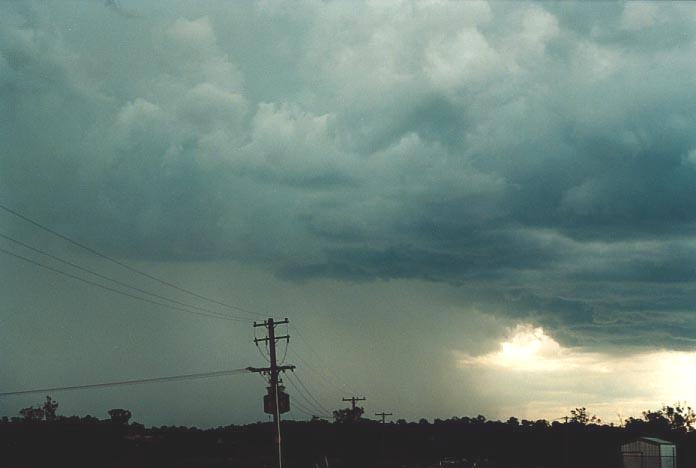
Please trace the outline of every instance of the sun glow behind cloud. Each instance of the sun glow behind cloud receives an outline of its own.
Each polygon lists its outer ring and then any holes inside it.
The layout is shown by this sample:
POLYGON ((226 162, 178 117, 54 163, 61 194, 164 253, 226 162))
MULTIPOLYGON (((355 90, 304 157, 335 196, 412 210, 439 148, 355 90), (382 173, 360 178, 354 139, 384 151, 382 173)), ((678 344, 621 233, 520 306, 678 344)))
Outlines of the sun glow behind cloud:
POLYGON ((563 347, 539 327, 535 328, 529 325, 518 325, 506 340, 500 343, 500 350, 479 356, 461 356, 460 363, 464 366, 476 366, 509 369, 515 371, 532 371, 549 372, 573 369, 582 369, 594 372, 607 372, 611 371, 598 353, 579 352, 563 347))
POLYGON ((481 355, 456 353, 458 365, 463 369, 479 371, 485 383, 482 388, 509 388, 509 392, 501 391, 499 397, 502 407, 522 398, 528 417, 556 417, 576 406, 586 406, 608 420, 614 420, 617 413, 627 415, 639 415, 641 411, 676 401, 696 401, 696 352, 659 350, 616 355, 605 352, 592 352, 582 348, 564 347, 542 329, 525 323, 516 326, 500 344, 497 350, 481 355), (612 390, 613 398, 607 399, 607 388, 612 390), (517 382, 518 384, 504 386, 501 382, 517 382))

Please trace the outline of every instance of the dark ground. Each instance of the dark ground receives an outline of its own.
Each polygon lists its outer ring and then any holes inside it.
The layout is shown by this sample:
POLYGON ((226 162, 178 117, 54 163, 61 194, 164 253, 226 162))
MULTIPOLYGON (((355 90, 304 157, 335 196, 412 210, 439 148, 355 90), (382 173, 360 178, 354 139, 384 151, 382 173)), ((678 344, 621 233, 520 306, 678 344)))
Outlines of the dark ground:
MULTIPOLYGON (((696 467, 696 432, 670 427, 669 422, 633 420, 624 428, 578 422, 549 424, 545 421, 486 421, 482 416, 475 418, 456 418, 416 423, 394 422, 383 425, 374 421, 331 423, 324 421, 298 422, 286 420, 283 424, 284 464, 287 468, 312 467, 326 468, 326 460, 331 468, 364 467, 438 467, 441 460, 446 460, 445 467, 516 468, 620 468, 619 448, 621 443, 641 435, 659 436, 678 443, 679 468, 696 467)), ((275 466, 272 424, 261 423, 204 430, 181 427, 146 428, 136 423, 92 418, 56 417, 51 420, 4 419, 0 424, 0 466, 4 468, 46 467, 53 466, 123 468, 165 467, 170 468, 254 467, 275 466)))

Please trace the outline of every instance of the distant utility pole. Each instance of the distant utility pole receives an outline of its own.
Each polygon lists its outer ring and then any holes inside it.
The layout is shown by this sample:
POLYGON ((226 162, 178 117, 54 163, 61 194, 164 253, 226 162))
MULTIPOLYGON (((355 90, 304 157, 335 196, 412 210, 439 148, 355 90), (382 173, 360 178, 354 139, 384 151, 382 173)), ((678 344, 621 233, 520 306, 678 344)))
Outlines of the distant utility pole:
POLYGON ((568 430, 568 426, 569 416, 565 415, 563 419, 564 419, 563 432, 563 467, 568 468, 569 456, 569 451, 568 430))
POLYGON ((392 413, 387 413, 384 412, 380 413, 375 413, 376 416, 380 416, 382 420, 382 424, 385 424, 387 415, 388 416, 392 416, 392 413))
POLYGON ((352 409, 354 413, 356 406, 356 402, 360 401, 364 401, 367 399, 364 397, 356 397, 354 396, 350 398, 342 398, 342 401, 347 402, 351 402, 352 404, 352 409))
POLYGON ((382 458, 385 458, 385 452, 386 454, 385 445, 385 428, 384 426, 386 422, 386 417, 388 416, 392 416, 392 413, 380 412, 382 413, 375 413, 376 416, 380 416, 381 418, 382 429, 381 432, 381 446, 382 458))
POLYGON ((353 419, 357 422, 358 418, 356 411, 356 402, 360 401, 364 401, 367 399, 364 397, 358 397, 354 396, 350 398, 342 398, 342 401, 347 402, 351 402, 353 419))
POLYGON ((275 327, 282 324, 288 324, 289 322, 287 318, 281 321, 275 321, 272 317, 260 323, 254 322, 253 327, 265 327, 267 331, 267 337, 253 339, 256 345, 260 342, 264 342, 268 344, 270 357, 270 367, 260 368, 248 367, 249 371, 264 374, 269 376, 269 394, 264 400, 264 408, 266 412, 272 412, 276 433, 276 437, 278 468, 282 468, 282 456, 280 422, 280 413, 289 411, 289 397, 283 391, 283 387, 279 387, 279 373, 288 370, 294 370, 296 366, 290 365, 277 365, 276 346, 277 341, 284 340, 289 343, 289 335, 279 336, 275 336, 275 327))
POLYGON ((563 468, 568 468, 568 424, 570 417, 567 415, 562 417, 551 420, 554 421, 558 421, 562 420, 565 422, 562 426, 563 444, 562 442, 563 448, 563 468))

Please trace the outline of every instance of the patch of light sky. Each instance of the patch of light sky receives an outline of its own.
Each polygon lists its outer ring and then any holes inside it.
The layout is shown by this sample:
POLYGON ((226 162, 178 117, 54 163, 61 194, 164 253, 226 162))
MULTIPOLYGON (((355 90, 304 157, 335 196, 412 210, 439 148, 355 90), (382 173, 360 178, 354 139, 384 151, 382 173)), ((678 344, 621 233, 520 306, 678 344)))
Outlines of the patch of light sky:
MULTIPOLYGON (((554 420, 577 406, 585 406, 607 422, 615 421, 620 413, 622 417, 639 416, 642 411, 652 409, 659 402, 666 404, 695 401, 696 375, 696 351, 657 350, 617 355, 563 346, 542 328, 524 322, 510 329, 508 335, 502 338, 497 349, 487 353, 475 355, 454 351, 459 368, 466 370, 476 370, 484 373, 488 386, 493 380, 498 382, 497 388, 506 388, 500 382, 523 379, 537 386, 539 392, 524 404, 526 413, 554 420), (607 399, 606 388, 619 389, 613 398, 607 399)), ((508 394, 508 398, 501 398, 503 406, 518 390, 511 386, 502 394, 508 394)))

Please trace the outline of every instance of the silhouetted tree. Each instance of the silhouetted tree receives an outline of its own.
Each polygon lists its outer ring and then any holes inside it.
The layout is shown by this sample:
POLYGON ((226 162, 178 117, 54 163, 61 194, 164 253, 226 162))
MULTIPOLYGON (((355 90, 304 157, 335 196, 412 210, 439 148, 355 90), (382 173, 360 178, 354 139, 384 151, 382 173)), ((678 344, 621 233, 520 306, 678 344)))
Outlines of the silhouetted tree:
POLYGON ((364 412, 364 408, 355 406, 355 411, 351 408, 340 409, 333 412, 335 422, 340 423, 356 422, 360 419, 364 412))
POLYGON ((133 414, 128 410, 122 409, 110 409, 108 413, 112 422, 116 424, 123 425, 127 425, 129 421, 133 414))
POLYGON ((36 422, 44 420, 48 421, 52 421, 56 419, 56 411, 58 407, 58 403, 53 400, 50 396, 47 396, 45 402, 39 407, 32 406, 21 409, 18 413, 22 416, 22 420, 30 422, 36 422))
POLYGON ((661 409, 646 411, 643 412, 643 419, 628 418, 625 425, 627 429, 636 430, 643 432, 654 432, 666 434, 670 431, 689 432, 693 430, 696 422, 696 414, 690 406, 684 406, 678 402, 672 406, 664 405, 661 409))
POLYGON ((683 406, 678 402, 672 406, 668 406, 666 405, 661 408, 664 415, 669 421, 671 429, 675 430, 688 432, 694 429, 693 425, 696 421, 696 414, 690 406, 683 406))
MULTIPOLYGON (((446 457, 457 466, 487 468, 557 468, 562 465, 571 468, 615 468, 620 465, 618 449, 621 443, 641 435, 652 435, 674 441, 679 446, 680 466, 696 466, 696 431, 689 432, 695 413, 686 405, 676 404, 645 413, 627 428, 591 424, 592 418, 585 408, 576 408, 572 415, 577 417, 573 424, 549 423, 544 420, 519 420, 513 417, 503 421, 487 420, 484 416, 437 419, 432 424, 424 420, 407 421, 401 418, 394 424, 381 425, 364 419, 353 425, 356 414, 364 417, 362 407, 355 414, 351 408, 335 411, 336 423, 313 421, 285 421, 284 434, 288 441, 288 466, 324 466, 324 456, 331 462, 331 466, 343 468, 355 466, 374 468, 378 466, 411 468, 431 466, 446 457), (374 465, 374 459, 383 457, 384 464, 374 465)), ((24 417, 0 421, 0 449, 2 466, 63 466, 69 459, 72 466, 171 466, 185 460, 199 457, 205 466, 221 466, 225 459, 232 466, 248 467, 269 465, 270 457, 260 453, 270 444, 266 423, 201 430, 193 428, 168 426, 146 428, 132 421, 130 410, 112 409, 106 422, 87 416, 59 417, 54 424, 31 424, 24 422, 51 418, 43 407, 28 407, 21 412, 24 417)), ((54 411, 57 403, 47 399, 54 411)))
POLYGON ((30 406, 31 407, 24 408, 19 411, 19 414, 23 417, 24 421, 31 422, 36 422, 40 421, 44 419, 44 412, 42 408, 37 408, 30 406))
POLYGON ((475 418, 471 420, 472 423, 483 424, 487 421, 486 417, 482 415, 479 415, 475 418))
POLYGON ((569 421, 573 423, 584 425, 591 424, 598 424, 602 421, 595 415, 590 415, 585 407, 579 407, 581 408, 576 408, 570 411, 569 421))
POLYGON ((53 400, 50 396, 46 396, 46 400, 43 405, 42 408, 44 415, 45 421, 52 421, 56 419, 56 411, 59 406, 57 402, 53 400))

